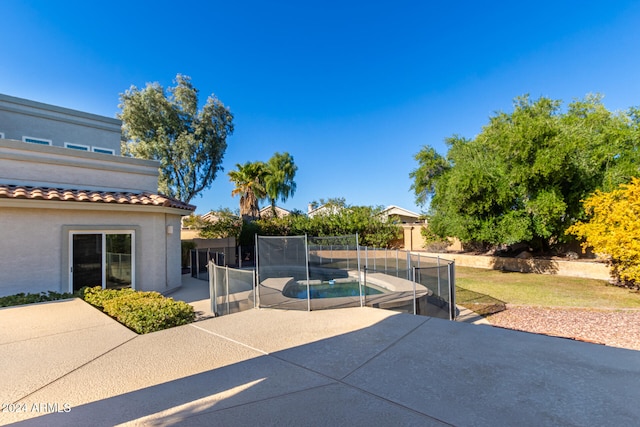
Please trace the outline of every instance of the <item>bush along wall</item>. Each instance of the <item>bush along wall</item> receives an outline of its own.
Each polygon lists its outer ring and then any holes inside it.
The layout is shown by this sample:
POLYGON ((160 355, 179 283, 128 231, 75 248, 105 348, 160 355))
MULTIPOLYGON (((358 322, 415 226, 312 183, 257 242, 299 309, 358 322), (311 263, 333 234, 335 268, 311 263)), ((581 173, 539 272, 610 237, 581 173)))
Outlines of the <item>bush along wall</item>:
POLYGON ((195 313, 193 307, 184 302, 165 297, 157 292, 143 292, 130 289, 103 289, 99 287, 93 287, 84 289, 83 299, 90 304, 98 308, 135 332, 141 334, 152 332, 190 323, 195 320, 195 313))
POLYGON ((0 297, 0 307, 7 307, 11 306, 44 302, 73 298, 77 296, 77 295, 69 293, 60 293, 52 291, 37 293, 20 293, 8 296, 0 297))

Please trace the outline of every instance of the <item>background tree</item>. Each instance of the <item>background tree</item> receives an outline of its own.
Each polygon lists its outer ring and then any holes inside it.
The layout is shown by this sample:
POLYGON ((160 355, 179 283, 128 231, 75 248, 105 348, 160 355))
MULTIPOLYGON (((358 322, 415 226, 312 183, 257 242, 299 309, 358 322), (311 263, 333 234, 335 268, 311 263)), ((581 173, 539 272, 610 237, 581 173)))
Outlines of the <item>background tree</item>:
POLYGON ((259 211, 258 200, 265 198, 266 194, 264 183, 265 165, 261 162, 246 162, 244 165, 236 164, 236 170, 232 170, 228 174, 230 181, 234 183, 235 187, 232 191, 232 196, 240 195, 240 215, 244 221, 250 221, 259 218, 259 211))
POLYGON ((497 113, 473 140, 454 136, 446 140, 449 149, 445 159, 427 145, 415 156, 420 166, 411 173, 416 201, 423 206, 431 196, 429 229, 438 237, 457 237, 464 242, 481 242, 489 244, 509 244, 525 242, 538 249, 548 250, 549 246, 566 240, 565 230, 584 214, 580 201, 598 188, 608 189, 637 175, 639 131, 638 113, 634 110, 613 114, 605 109, 599 96, 590 96, 570 104, 566 112, 561 112, 561 102, 542 97, 533 102, 527 96, 515 99, 513 113, 497 113))
POLYGON ((446 159, 439 154, 432 147, 424 146, 413 158, 418 162, 419 167, 410 173, 410 177, 413 181, 411 188, 416 196, 416 201, 418 205, 425 205, 435 191, 435 180, 451 167, 446 159))
POLYGON ((294 195, 296 188, 296 184, 294 180, 297 167, 294 163, 293 157, 287 152, 281 154, 276 152, 265 165, 264 186, 266 195, 270 202, 273 216, 276 217, 277 213, 275 207, 276 200, 279 198, 281 202, 285 202, 289 197, 294 195))
POLYGON ((607 256, 612 264, 612 275, 618 279, 620 284, 638 289, 640 288, 640 179, 634 177, 630 184, 622 184, 616 189, 609 192, 597 191, 583 202, 589 221, 579 221, 568 229, 567 233, 575 235, 584 241, 582 245, 584 249, 591 246, 595 252, 607 256))
POLYGON ((232 237, 238 238, 240 234, 242 225, 242 221, 238 215, 227 208, 221 208, 217 211, 212 211, 209 219, 204 219, 202 215, 192 214, 182 219, 182 226, 198 231, 198 237, 205 239, 212 239, 232 237))
POLYGON ((309 203, 315 208, 313 209, 326 205, 337 208, 343 208, 347 207, 346 200, 344 197, 331 197, 326 199, 321 198, 317 201, 315 200, 309 203))
POLYGON ((387 217, 381 214, 384 209, 382 206, 375 207, 369 206, 351 206, 345 205, 344 208, 338 209, 310 218, 303 215, 291 215, 280 218, 267 218, 256 221, 253 231, 263 235, 274 235, 283 236, 292 235, 335 236, 350 235, 358 233, 360 244, 373 247, 386 248, 391 248, 402 235, 402 229, 396 216, 387 217))
POLYGON ((238 238, 241 231, 243 221, 238 215, 227 208, 222 208, 215 212, 214 219, 208 222, 200 229, 199 234, 201 238, 208 239, 214 239, 232 237, 238 238))
POLYGON ((210 187, 218 172, 227 146, 226 138, 233 133, 233 114, 212 94, 202 109, 198 112, 198 90, 194 88, 189 77, 178 74, 174 82, 176 86, 165 89, 157 83, 148 83, 142 91, 133 86, 120 96, 120 107, 122 111, 118 116, 123 122, 123 136, 122 153, 140 158, 158 160, 160 164, 159 191, 165 194, 188 203, 196 194, 210 187))
POLYGON ((259 218, 259 200, 269 200, 272 208, 273 216, 276 217, 275 203, 278 198, 284 202, 295 193, 296 185, 294 180, 297 169, 292 156, 286 152, 281 154, 276 152, 267 163, 259 162, 248 162, 243 165, 237 164, 236 170, 229 172, 229 178, 235 185, 232 196, 240 195, 240 212, 243 219, 249 221, 259 218))

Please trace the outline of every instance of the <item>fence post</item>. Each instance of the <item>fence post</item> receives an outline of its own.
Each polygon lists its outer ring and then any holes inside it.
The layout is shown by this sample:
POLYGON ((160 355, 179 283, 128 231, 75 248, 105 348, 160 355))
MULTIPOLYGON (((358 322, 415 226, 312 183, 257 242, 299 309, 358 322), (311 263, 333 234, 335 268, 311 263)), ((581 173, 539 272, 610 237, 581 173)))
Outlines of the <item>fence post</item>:
POLYGON ((258 296, 259 298, 259 296, 257 292, 256 279, 256 272, 254 271, 252 275, 252 286, 254 293, 254 309, 259 306, 258 296))
POLYGON ((256 266, 255 273, 256 276, 255 281, 255 288, 257 293, 258 305, 258 309, 260 306, 260 293, 259 288, 260 290, 259 268, 259 257, 258 236, 256 232, 255 237, 255 268, 256 266))
POLYGON ((215 267, 209 269, 209 279, 210 301, 210 306, 211 312, 217 315, 217 293, 216 282, 217 276, 216 272, 215 267))
POLYGON ((409 280, 411 279, 411 275, 410 271, 411 267, 411 256, 410 252, 407 251, 406 259, 407 265, 407 270, 406 279, 409 280))
POLYGON ((360 287, 360 301, 361 307, 364 307, 365 303, 363 293, 363 289, 364 287, 366 293, 367 280, 366 282, 367 267, 365 265, 363 272, 363 282, 360 287))
POLYGON ((308 311, 311 311, 311 307, 310 300, 311 300, 310 293, 310 284, 309 263, 309 257, 308 244, 307 235, 305 232, 305 252, 306 264, 307 286, 307 305, 308 311))
POLYGON ((227 266, 225 266, 225 270, 226 298, 227 314, 230 314, 230 310, 229 293, 229 270, 227 266))
POLYGON ((413 305, 413 314, 416 315, 417 315, 416 304, 416 267, 412 267, 413 277, 413 281, 412 279, 413 285, 413 299, 412 297, 413 305))
POLYGON ((365 269, 369 268, 368 267, 368 246, 365 246, 365 269))
POLYGON ((449 283, 450 303, 450 320, 454 320, 457 316, 456 302, 455 291, 455 261, 452 261, 448 266, 449 283))
MULTIPOLYGON (((360 288, 362 288, 362 279, 361 275, 362 271, 361 272, 362 267, 361 263, 360 254, 359 237, 357 232, 355 236, 356 238, 356 247, 357 267, 359 287, 360 288)), ((362 296, 361 298, 361 308, 362 306, 362 296)), ((360 293, 362 294, 362 290, 360 293)))
POLYGON ((438 293, 438 297, 441 297, 441 285, 440 266, 440 258, 438 254, 437 259, 437 283, 438 293))

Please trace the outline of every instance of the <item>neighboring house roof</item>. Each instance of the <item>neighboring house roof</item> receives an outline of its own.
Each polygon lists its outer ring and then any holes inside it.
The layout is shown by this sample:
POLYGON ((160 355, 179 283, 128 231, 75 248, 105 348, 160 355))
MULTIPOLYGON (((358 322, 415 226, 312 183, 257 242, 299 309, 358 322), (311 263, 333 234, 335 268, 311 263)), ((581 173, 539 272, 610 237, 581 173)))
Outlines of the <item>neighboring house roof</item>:
MULTIPOLYGON (((209 211, 208 213, 201 215, 202 220, 210 222, 217 222, 221 217, 219 212, 213 211, 209 211)), ((238 218, 240 217, 236 215, 235 215, 232 216, 238 218)))
POLYGON ((311 204, 307 213, 307 216, 311 218, 317 215, 326 215, 335 214, 339 212, 344 207, 333 204, 329 203, 330 204, 324 204, 316 208, 311 208, 311 204))
MULTIPOLYGON (((261 217, 271 217, 272 215, 272 209, 270 205, 264 207, 259 211, 261 217)), ((290 215, 291 213, 289 210, 276 206, 275 209, 278 217, 282 217, 290 215)))
POLYGON ((390 205, 382 211, 383 214, 390 215, 399 215, 409 217, 415 217, 416 219, 420 217, 420 216, 421 215, 411 211, 394 205, 390 205))
POLYGON ((196 207, 167 196, 145 192, 139 193, 121 192, 98 191, 52 188, 0 184, 0 199, 24 199, 58 201, 71 202, 82 202, 133 205, 147 205, 179 209, 187 211, 194 211, 196 207))
POLYGON ((396 216, 400 218, 401 222, 406 223, 411 223, 422 222, 420 219, 420 214, 414 212, 394 205, 390 205, 380 213, 388 217, 389 216, 396 216))

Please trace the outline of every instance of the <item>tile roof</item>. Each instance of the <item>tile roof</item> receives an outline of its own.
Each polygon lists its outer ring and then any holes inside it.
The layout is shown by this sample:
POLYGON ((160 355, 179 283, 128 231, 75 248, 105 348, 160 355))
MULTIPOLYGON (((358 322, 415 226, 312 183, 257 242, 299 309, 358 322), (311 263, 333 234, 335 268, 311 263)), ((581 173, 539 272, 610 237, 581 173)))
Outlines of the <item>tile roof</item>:
POLYGON ((173 198, 163 195, 145 192, 140 193, 99 191, 38 187, 0 184, 0 199, 25 199, 58 201, 79 202, 88 202, 114 204, 145 205, 174 208, 191 211, 195 211, 195 206, 185 203, 173 198))

